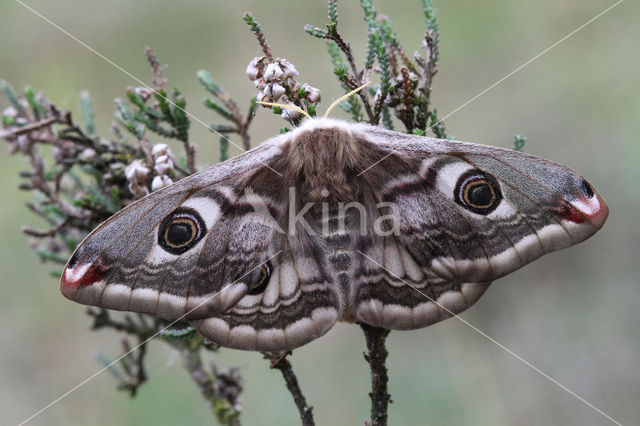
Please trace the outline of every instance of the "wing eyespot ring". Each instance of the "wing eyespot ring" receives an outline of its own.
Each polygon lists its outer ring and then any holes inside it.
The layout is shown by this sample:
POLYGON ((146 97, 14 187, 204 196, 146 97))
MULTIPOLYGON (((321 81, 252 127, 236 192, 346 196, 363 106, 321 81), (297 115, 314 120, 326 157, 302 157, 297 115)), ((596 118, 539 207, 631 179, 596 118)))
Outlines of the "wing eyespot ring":
POLYGON ((267 261, 260 266, 259 272, 260 274, 257 280, 249 285, 249 289, 248 294, 253 295, 259 294, 263 292, 266 288, 272 273, 272 268, 271 263, 267 261))
POLYGON ((496 209, 502 200, 502 194, 497 180, 491 175, 476 169, 472 169, 462 174, 459 178, 454 191, 454 199, 456 203, 475 213, 483 215, 488 215, 496 209))
POLYGON ((164 219, 158 229, 158 244, 166 251, 172 254, 178 255, 184 253, 197 244, 206 233, 206 226, 203 220, 197 211, 191 208, 185 207, 180 207, 164 219))

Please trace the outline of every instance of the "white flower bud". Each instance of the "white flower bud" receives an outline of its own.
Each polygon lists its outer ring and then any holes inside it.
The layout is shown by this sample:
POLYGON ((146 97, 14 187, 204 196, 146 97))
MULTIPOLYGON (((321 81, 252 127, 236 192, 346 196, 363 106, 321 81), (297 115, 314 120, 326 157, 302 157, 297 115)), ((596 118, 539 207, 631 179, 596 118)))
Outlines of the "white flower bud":
POLYGON ((11 107, 7 107, 2 113, 2 115, 10 117, 15 119, 18 115, 18 114, 17 110, 14 107, 10 106, 11 107))
POLYGON ((272 102, 277 102, 280 97, 285 93, 285 88, 280 85, 281 84, 276 83, 272 83, 268 85, 267 85, 265 89, 264 90, 264 94, 270 98, 272 102))
POLYGON ((305 83, 302 87, 305 90, 306 94, 306 98, 309 102, 313 104, 317 104, 321 99, 321 95, 320 90, 305 83))
POLYGON ((155 191, 162 188, 167 186, 173 183, 173 182, 168 176, 164 175, 158 175, 160 176, 155 176, 152 182, 151 187, 152 191, 155 191))
POLYGON ((255 80, 260 76, 260 67, 263 57, 256 57, 251 60, 246 69, 246 73, 250 80, 254 81, 255 80))
POLYGON ((162 144, 155 144, 152 149, 152 154, 154 158, 156 158, 161 156, 165 156, 173 157, 170 147, 166 144, 160 143, 162 144))
POLYGON ((165 175, 170 172, 174 168, 174 164, 172 159, 166 155, 162 155, 164 156, 157 157, 155 161, 154 168, 157 174, 161 175, 165 175))
POLYGON ((263 91, 265 88, 267 84, 263 78, 259 78, 259 79, 254 80, 254 84, 257 89, 261 91, 263 91))
POLYGON ((79 154, 79 158, 82 160, 89 160, 94 158, 98 155, 97 154, 95 150, 91 148, 86 148, 79 154))
POLYGON ((152 155, 154 158, 154 168, 157 174, 164 175, 170 172, 174 167, 173 155, 170 148, 167 144, 155 144, 152 149, 152 155))
POLYGON ((142 160, 135 160, 126 167, 125 171, 125 175, 129 183, 128 187, 132 194, 137 198, 139 198, 145 195, 149 192, 146 186, 146 180, 150 170, 144 164, 142 160))
MULTIPOLYGON (((287 108, 283 108, 283 110, 281 114, 281 117, 286 120, 295 120, 301 116, 302 115, 300 111, 292 109, 287 108)), ((296 106, 296 105, 292 103, 288 103, 287 105, 296 106)))
POLYGON ((125 171, 125 175, 127 179, 131 182, 137 183, 145 180, 148 175, 150 171, 144 164, 142 160, 135 160, 126 167, 125 171))
POLYGON ((153 90, 146 87, 136 87, 134 90, 137 94, 141 96, 144 101, 146 101, 151 97, 154 92, 153 90))
POLYGON ((284 73, 285 77, 296 77, 294 76, 300 75, 299 74, 295 67, 291 62, 284 58, 278 58, 277 61, 280 65, 280 66, 284 73))
POLYGON ((263 92, 259 92, 256 96, 257 101, 264 102, 270 102, 270 98, 263 92))
POLYGON ((272 64, 268 64, 264 73, 264 79, 267 81, 271 81, 279 79, 283 74, 283 72, 281 68, 278 64, 274 63, 270 63, 272 64))
MULTIPOLYGON (((410 71, 409 70, 408 75, 410 81, 417 81, 418 79, 418 77, 414 72, 410 71)), ((401 74, 400 74, 395 77, 396 84, 397 83, 398 83, 402 84, 404 81, 404 76, 401 74)))

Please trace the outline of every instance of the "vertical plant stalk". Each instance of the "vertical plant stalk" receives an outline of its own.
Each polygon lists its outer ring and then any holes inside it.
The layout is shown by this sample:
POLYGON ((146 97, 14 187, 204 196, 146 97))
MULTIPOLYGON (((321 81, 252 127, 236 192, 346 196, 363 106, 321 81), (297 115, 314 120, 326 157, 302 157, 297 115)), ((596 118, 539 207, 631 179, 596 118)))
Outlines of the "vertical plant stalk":
POLYGON ((386 366, 386 360, 388 353, 386 346, 386 338, 391 330, 376 327, 365 324, 360 324, 365 335, 367 348, 368 352, 364 354, 365 359, 369 364, 371 372, 371 391, 369 395, 371 400, 371 413, 370 426, 386 426, 388 418, 388 405, 391 401, 391 396, 388 392, 388 374, 386 366))
POLYGON ((184 362, 185 367, 193 381, 196 383, 204 399, 209 403, 214 414, 219 423, 226 426, 240 426, 240 413, 227 399, 220 397, 216 391, 214 380, 211 374, 206 371, 203 366, 199 347, 186 347, 179 350, 184 362))
POLYGON ((314 426, 315 424, 312 411, 313 407, 307 404, 306 399, 300 388, 298 381, 291 364, 286 358, 287 355, 283 356, 272 356, 266 353, 264 357, 271 360, 271 368, 280 370, 286 383, 287 388, 293 397, 296 406, 300 415, 301 423, 304 426, 314 426))

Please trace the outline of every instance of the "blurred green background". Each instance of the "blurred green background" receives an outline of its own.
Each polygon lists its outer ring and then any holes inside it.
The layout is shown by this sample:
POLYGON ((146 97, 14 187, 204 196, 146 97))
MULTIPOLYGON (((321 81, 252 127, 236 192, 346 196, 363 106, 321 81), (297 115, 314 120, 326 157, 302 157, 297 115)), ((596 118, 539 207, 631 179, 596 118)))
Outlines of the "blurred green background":
MULTIPOLYGON (((446 120, 448 130, 456 139, 509 147, 514 133, 521 132, 529 138, 524 150, 566 164, 587 177, 608 202, 611 214, 603 230, 585 243, 544 258, 497 282, 464 318, 619 421, 629 425, 640 419, 640 190, 640 96, 639 3, 628 0, 446 120)), ((322 89, 324 110, 331 99, 341 95, 322 42, 303 34, 303 24, 326 24, 326 2, 318 0, 253 1, 85 0, 61 1, 29 0, 28 4, 136 76, 151 80, 142 49, 149 44, 167 67, 168 84, 180 86, 188 102, 188 110, 208 124, 214 116, 201 105, 205 95, 194 74, 203 67, 245 107, 255 90, 243 72, 249 60, 261 52, 240 16, 251 10, 263 25, 276 55, 286 57, 296 65, 302 81, 322 89)), ((477 425, 611 425, 610 421, 461 322, 452 319, 426 329, 391 333, 389 344, 390 389, 394 401, 390 408, 390 424, 477 425)), ((56 279, 49 277, 50 265, 40 265, 19 230, 21 224, 37 224, 24 206, 30 195, 17 191, 17 172, 26 166, 23 159, 11 158, 6 151, 0 155, 0 414, 2 424, 16 424, 101 368, 94 354, 99 350, 115 358, 121 349, 115 333, 90 333, 84 307, 62 298, 56 279)), ((441 60, 432 98, 443 116, 611 5, 613 1, 436 0, 441 32, 441 60)), ((78 94, 85 88, 93 94, 100 131, 106 137, 116 95, 124 98, 124 87, 138 84, 16 2, 5 0, 0 3, 0 75, 19 89, 28 84, 44 92, 62 108, 77 111, 78 94)), ((215 424, 195 385, 188 379, 178 356, 160 342, 151 344, 150 379, 134 401, 114 389, 115 379, 103 373, 31 421, 32 425, 215 424)), ((296 351, 291 359, 319 424, 362 424, 369 411, 369 372, 362 356, 365 340, 358 326, 339 324, 324 337, 296 351)), ((244 424, 298 425, 298 414, 278 372, 269 370, 261 354, 224 350, 216 357, 220 367, 239 365, 247 383, 243 398, 244 424)), ((377 0, 378 11, 388 14, 409 53, 418 48, 425 28, 418 0, 377 0)), ((358 2, 345 0, 340 3, 341 29, 362 60, 367 33, 358 2)), ((200 167, 217 161, 218 139, 197 123, 192 123, 192 138, 198 144, 200 167)), ((275 134, 284 122, 265 111, 259 111, 253 134, 254 143, 275 134)))

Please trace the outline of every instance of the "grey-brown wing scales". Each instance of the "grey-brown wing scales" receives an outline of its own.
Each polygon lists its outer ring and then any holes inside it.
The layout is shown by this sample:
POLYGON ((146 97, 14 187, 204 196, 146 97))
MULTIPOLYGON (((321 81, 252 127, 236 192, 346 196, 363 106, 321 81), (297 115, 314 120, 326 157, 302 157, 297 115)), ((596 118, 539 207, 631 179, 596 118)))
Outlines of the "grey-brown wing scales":
MULTIPOLYGON (((183 179, 133 203, 117 213, 97 228, 80 244, 65 268, 61 282, 61 290, 66 297, 83 303, 107 308, 152 313, 167 319, 175 319, 190 309, 188 298, 193 282, 194 272, 201 253, 215 249, 220 242, 210 236, 219 234, 221 223, 239 226, 242 221, 240 198, 248 180, 265 169, 260 163, 279 153, 278 143, 270 143, 258 150, 235 158, 230 161, 183 179)), ((225 283, 224 276, 212 274, 193 290, 202 292, 202 286, 212 295, 221 291, 225 283)), ((228 288, 218 298, 233 292, 228 288)))
POLYGON ((207 337, 226 346, 254 350, 287 350, 307 342, 326 332, 341 315, 341 299, 323 269, 322 260, 311 253, 308 239, 303 243, 281 232, 286 214, 288 194, 275 173, 260 162, 268 162, 280 152, 277 138, 248 153, 179 181, 128 206, 93 231, 78 248, 65 268, 61 282, 61 290, 66 297, 81 303, 119 310, 149 313, 168 320, 188 320, 207 337), (255 209, 256 203, 262 203, 262 208, 255 209))
POLYGON ((342 315, 343 304, 341 295, 323 266, 324 255, 320 252, 318 247, 309 247, 309 240, 303 242, 294 237, 287 239, 284 250, 276 254, 268 263, 271 270, 269 281, 264 290, 256 294, 247 294, 230 309, 223 314, 192 322, 195 328, 213 340, 227 347, 250 350, 271 351, 283 351, 293 349, 317 338, 326 333, 342 315))
POLYGON ((393 236, 385 236, 361 245, 356 257, 358 266, 355 271, 350 302, 350 307, 355 315, 355 320, 379 327, 391 329, 416 329, 441 321, 470 307, 487 289, 489 282, 460 282, 441 277, 430 268, 419 264, 403 243, 393 236))
MULTIPOLYGON (((527 264, 543 254, 580 242, 596 232, 604 223, 608 211, 605 203, 586 181, 566 167, 522 153, 497 148, 400 134, 371 126, 319 120, 288 135, 279 136, 242 155, 181 180, 134 203, 104 222, 79 246, 62 273, 61 290, 66 297, 93 306, 150 313, 169 320, 185 319, 210 339, 228 347, 268 351, 290 350, 324 334, 339 318, 394 329, 421 328, 472 306, 493 280, 527 264), (290 210, 287 183, 312 202, 330 193, 322 184, 340 185, 341 198, 350 193, 371 214, 365 231, 352 228, 348 231, 334 229, 320 237, 289 230, 288 220, 299 212, 290 210), (341 158, 343 170, 333 170, 333 158, 341 158), (370 224, 383 217, 380 233, 370 224), (363 172, 355 177, 353 166, 361 163, 363 172), (284 181, 271 169, 284 168, 284 181), (330 176, 318 176, 315 169, 327 171, 330 176), (304 194, 308 185, 313 194, 304 194)), ((342 217, 339 208, 336 216, 319 219, 320 208, 315 208, 310 223, 316 231, 342 217)))
POLYGON ((463 311, 477 301, 492 281, 523 266, 544 254, 575 244, 589 237, 601 227, 607 215, 606 205, 587 182, 567 167, 522 153, 474 144, 414 137, 368 127, 367 140, 378 148, 386 149, 390 155, 361 175, 369 188, 376 188, 376 199, 392 206, 388 228, 396 226, 394 234, 382 237, 361 237, 359 267, 354 274, 349 310, 355 313, 356 320, 385 328, 404 329, 423 327, 463 311))

